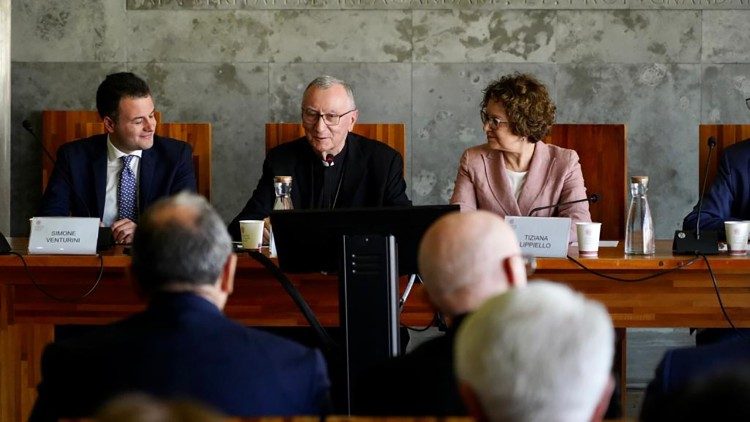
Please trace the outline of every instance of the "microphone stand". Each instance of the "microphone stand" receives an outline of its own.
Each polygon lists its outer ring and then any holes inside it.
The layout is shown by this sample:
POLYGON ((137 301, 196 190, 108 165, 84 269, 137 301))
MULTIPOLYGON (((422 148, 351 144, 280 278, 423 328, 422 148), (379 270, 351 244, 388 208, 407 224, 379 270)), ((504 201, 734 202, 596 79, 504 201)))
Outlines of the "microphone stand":
POLYGON ((718 244, 718 235, 717 231, 705 231, 701 232, 700 227, 701 213, 707 182, 709 166, 712 152, 716 145, 716 140, 714 136, 710 136, 707 142, 709 147, 708 156, 704 170, 704 179, 702 185, 701 193, 697 209, 696 230, 676 230, 673 241, 673 253, 680 255, 706 255, 719 253, 718 244))

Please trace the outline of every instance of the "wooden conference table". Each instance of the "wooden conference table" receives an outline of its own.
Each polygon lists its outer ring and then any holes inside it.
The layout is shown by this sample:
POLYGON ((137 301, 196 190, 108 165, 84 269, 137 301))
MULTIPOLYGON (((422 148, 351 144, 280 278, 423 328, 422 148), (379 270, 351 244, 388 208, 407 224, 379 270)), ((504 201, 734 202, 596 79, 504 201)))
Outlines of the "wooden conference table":
MULTIPOLYGON (((75 299, 90 289, 98 274, 100 263, 99 256, 24 256, 38 287, 33 284, 20 258, 13 255, 0 256, 0 421, 25 420, 35 398, 35 388, 40 376, 39 360, 44 346, 54 338, 54 325, 69 324, 105 324, 128 316, 144 308, 145 304, 132 290, 128 269, 130 259, 119 246, 102 254, 103 276, 98 286, 87 298, 75 301, 58 301, 47 296, 39 287, 52 295, 68 300, 75 299)), ((613 281, 588 272, 571 260, 563 258, 539 258, 535 278, 544 278, 564 283, 607 305, 616 327, 729 327, 720 309, 705 260, 700 258, 680 269, 640 282, 613 281)), ((305 326, 305 320, 280 285, 261 264, 243 254, 239 259, 234 292, 227 304, 226 313, 232 318, 251 326, 305 326)), ((687 264, 694 258, 671 255, 671 241, 657 241, 657 254, 645 257, 624 256, 622 247, 601 249, 597 259, 579 259, 586 267, 610 276, 634 279, 687 264)), ((750 327, 750 257, 734 257, 719 255, 707 258, 717 280, 727 313, 736 326, 750 327)), ((338 325, 337 278, 316 273, 290 277, 322 323, 327 326, 338 325)), ((402 323, 411 326, 430 325, 433 313, 418 285, 403 308, 402 323)), ((11 239, 12 247, 21 254, 26 250, 26 239, 11 239)), ((577 259, 577 249, 571 248, 570 255, 577 259)))

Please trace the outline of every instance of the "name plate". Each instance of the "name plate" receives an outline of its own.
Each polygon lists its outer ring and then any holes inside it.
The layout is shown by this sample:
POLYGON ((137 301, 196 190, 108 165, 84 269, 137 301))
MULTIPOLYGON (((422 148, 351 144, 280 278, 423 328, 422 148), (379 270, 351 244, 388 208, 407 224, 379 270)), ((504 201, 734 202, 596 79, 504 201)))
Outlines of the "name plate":
POLYGON ((95 255, 100 222, 98 218, 74 217, 35 217, 31 220, 31 231, 28 249, 28 254, 56 254, 79 255, 95 255))
POLYGON ((514 230, 519 241, 519 245, 522 253, 539 257, 567 257, 568 245, 571 223, 571 219, 566 217, 536 217, 506 216, 505 220, 514 230))

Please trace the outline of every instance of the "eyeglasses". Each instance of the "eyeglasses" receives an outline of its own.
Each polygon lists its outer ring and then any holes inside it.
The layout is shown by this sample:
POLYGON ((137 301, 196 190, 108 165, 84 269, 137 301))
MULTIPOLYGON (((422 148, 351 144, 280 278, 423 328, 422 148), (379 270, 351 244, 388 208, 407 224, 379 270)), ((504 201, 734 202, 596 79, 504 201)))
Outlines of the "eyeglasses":
POLYGON ((502 124, 506 124, 510 122, 504 121, 496 117, 492 117, 487 114, 486 110, 480 110, 480 117, 483 124, 488 124, 490 128, 494 130, 498 128, 502 124))
POLYGON ((749 110, 750 108, 750 98, 746 98, 745 103, 746 101, 746 106, 747 106, 749 110))
POLYGON ((322 118, 324 123, 328 126, 335 126, 339 124, 342 117, 357 110, 356 108, 339 115, 330 113, 322 114, 314 110, 308 109, 302 109, 302 120, 304 123, 313 125, 318 123, 319 119, 322 118))

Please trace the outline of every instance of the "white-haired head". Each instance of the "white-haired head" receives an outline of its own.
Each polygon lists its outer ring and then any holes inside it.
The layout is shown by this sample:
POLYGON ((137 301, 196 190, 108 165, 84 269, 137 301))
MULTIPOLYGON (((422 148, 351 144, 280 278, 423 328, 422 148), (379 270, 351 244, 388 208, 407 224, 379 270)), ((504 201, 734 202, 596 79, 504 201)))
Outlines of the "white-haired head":
POLYGON ((530 283, 525 289, 515 289, 487 301, 460 326, 455 345, 455 368, 462 392, 472 413, 493 422, 506 421, 540 421, 577 422, 597 419, 606 408, 613 384, 610 375, 614 350, 614 329, 607 310, 600 303, 590 300, 561 284, 540 281, 530 283))

